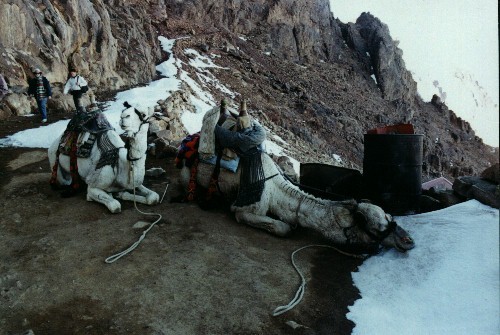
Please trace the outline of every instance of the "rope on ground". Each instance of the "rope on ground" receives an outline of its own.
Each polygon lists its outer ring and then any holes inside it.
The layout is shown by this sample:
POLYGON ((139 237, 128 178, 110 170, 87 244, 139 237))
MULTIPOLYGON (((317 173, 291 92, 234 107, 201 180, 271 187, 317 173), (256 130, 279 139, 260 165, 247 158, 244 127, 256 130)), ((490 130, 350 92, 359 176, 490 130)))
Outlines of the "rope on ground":
MULTIPOLYGON (((155 213, 149 213, 143 212, 137 208, 137 204, 135 198, 136 198, 135 189, 135 184, 134 187, 134 206, 136 210, 140 213, 144 215, 155 215, 159 218, 155 221, 145 230, 143 232, 139 239, 129 247, 126 249, 105 259, 106 263, 110 264, 116 261, 122 257, 133 251, 142 241, 145 237, 148 232, 152 229, 154 225, 162 219, 162 215, 155 213)), ((162 202, 169 185, 168 183, 161 199, 160 203, 162 202)), ((133 166, 132 169, 132 180, 135 180, 133 166)))
POLYGON ((305 278, 295 263, 294 257, 296 253, 304 249, 312 247, 323 247, 333 249, 342 254, 358 258, 365 258, 365 256, 357 255, 350 254, 342 251, 332 246, 326 245, 307 245, 296 250, 291 254, 291 258, 292 264, 295 269, 299 275, 301 279, 301 284, 294 297, 287 305, 280 306, 275 309, 272 314, 273 316, 277 316, 282 314, 292 309, 299 304, 302 299, 305 292, 306 280, 305 278))

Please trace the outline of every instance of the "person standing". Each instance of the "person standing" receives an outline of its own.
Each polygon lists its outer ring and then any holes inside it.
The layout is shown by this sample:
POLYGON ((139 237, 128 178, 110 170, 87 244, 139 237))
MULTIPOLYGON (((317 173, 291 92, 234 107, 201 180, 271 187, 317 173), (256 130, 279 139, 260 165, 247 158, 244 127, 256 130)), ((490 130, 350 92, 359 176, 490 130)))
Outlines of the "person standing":
POLYGON ((29 85, 28 91, 28 95, 35 97, 38 107, 39 112, 41 113, 42 119, 42 123, 47 122, 47 102, 52 96, 52 92, 50 84, 46 77, 42 76, 42 71, 37 67, 33 72, 36 78, 31 78, 28 83, 29 85))
POLYGON ((88 88, 88 84, 86 80, 82 76, 78 75, 77 69, 73 67, 74 68, 70 68, 69 76, 67 81, 64 87, 63 93, 66 94, 70 93, 73 97, 75 108, 78 109, 82 107, 81 100, 83 93, 87 92, 88 88))

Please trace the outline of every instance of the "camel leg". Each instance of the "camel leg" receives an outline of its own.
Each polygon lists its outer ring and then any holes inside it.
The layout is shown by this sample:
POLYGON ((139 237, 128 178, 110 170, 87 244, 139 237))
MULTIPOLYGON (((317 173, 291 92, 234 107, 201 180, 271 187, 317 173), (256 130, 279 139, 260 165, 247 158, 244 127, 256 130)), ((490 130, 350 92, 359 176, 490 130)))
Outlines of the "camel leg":
POLYGON ((142 204, 153 205, 159 203, 159 195, 155 192, 150 190, 142 185, 136 188, 135 197, 134 194, 127 191, 119 192, 115 197, 128 201, 135 201, 142 204))
POLYGON ((120 202, 115 199, 109 194, 101 189, 96 188, 88 187, 87 192, 87 201, 95 201, 100 203, 106 206, 111 213, 117 213, 121 212, 121 206, 120 202))
POLYGON ((262 215, 258 215, 251 213, 243 211, 236 211, 235 214, 236 220, 241 223, 244 223, 256 228, 263 229, 275 235, 282 237, 286 236, 291 231, 291 227, 285 222, 273 219, 267 216, 262 215))

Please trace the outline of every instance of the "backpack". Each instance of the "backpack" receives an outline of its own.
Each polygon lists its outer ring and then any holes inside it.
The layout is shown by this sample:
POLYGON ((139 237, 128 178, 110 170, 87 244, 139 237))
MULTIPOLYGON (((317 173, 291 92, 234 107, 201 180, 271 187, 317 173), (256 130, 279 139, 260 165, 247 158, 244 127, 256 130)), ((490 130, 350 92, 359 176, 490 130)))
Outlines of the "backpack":
MULTIPOLYGON (((88 85, 83 85, 85 86, 80 86, 80 92, 82 93, 86 93, 89 89, 88 85)), ((77 78, 77 82, 76 82, 78 86, 78 82, 79 76, 77 78)))

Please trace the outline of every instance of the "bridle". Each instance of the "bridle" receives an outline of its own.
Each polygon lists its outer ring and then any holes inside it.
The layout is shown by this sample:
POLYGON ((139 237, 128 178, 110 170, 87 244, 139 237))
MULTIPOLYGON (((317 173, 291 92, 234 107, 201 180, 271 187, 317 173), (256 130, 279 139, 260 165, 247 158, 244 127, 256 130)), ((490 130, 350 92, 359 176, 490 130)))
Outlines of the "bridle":
POLYGON ((136 133, 135 131, 132 136, 127 136, 125 143, 125 147, 124 147, 127 151, 127 160, 131 162, 137 161, 138 160, 142 158, 143 157, 133 158, 130 155, 130 138, 132 138, 136 136, 141 130, 142 126, 146 124, 149 124, 149 120, 152 116, 145 118, 143 114, 139 112, 135 107, 134 111, 137 116, 138 116, 141 123, 136 133))
POLYGON ((397 223, 393 220, 389 220, 386 214, 386 218, 389 222, 387 227, 385 230, 375 233, 371 232, 367 224, 368 222, 364 216, 364 215, 358 212, 354 215, 358 215, 363 216, 363 219, 359 220, 358 224, 360 227, 370 238, 378 243, 380 243, 396 230, 397 226, 397 223))

